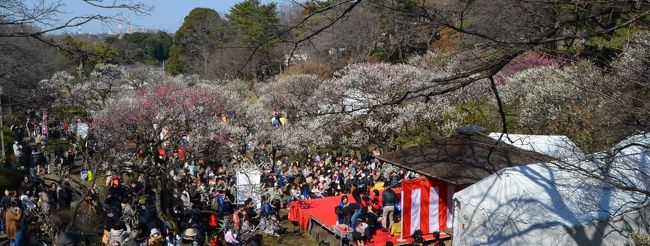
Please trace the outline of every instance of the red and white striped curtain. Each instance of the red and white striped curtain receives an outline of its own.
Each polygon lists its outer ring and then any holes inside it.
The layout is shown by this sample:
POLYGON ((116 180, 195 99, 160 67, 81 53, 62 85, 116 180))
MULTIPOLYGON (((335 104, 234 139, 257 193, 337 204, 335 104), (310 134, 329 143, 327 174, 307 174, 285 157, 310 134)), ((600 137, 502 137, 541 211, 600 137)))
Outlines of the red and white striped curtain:
POLYGON ((422 178, 410 180, 406 180, 402 182, 402 197, 401 201, 402 207, 401 213, 402 223, 401 233, 403 238, 409 238, 417 229, 421 230, 423 234, 429 234, 437 231, 441 231, 452 227, 452 221, 453 203, 452 198, 454 191, 454 186, 450 184, 431 178, 422 178))

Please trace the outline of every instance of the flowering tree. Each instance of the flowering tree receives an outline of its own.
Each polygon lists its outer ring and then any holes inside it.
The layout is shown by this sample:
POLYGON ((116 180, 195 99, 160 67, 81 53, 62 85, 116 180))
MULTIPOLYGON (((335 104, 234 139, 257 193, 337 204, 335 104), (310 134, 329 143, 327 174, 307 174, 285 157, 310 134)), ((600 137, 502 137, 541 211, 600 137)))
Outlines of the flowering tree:
POLYGON ((314 94, 322 81, 315 75, 307 74, 297 74, 261 86, 257 89, 261 103, 271 109, 280 110, 284 110, 289 113, 291 117, 302 112, 307 108, 314 106, 309 104, 314 94))
POLYGON ((433 134, 447 134, 461 122, 464 115, 453 107, 450 97, 444 96, 431 97, 427 100, 403 100, 403 96, 411 91, 420 90, 434 74, 410 65, 379 64, 360 64, 350 65, 334 74, 333 78, 321 81, 314 75, 295 75, 266 85, 258 90, 262 93, 260 99, 268 109, 288 109, 291 124, 274 131, 275 140, 288 150, 301 150, 326 146, 339 145, 360 148, 372 143, 389 147, 409 128, 414 129, 420 125, 427 125, 427 129, 435 128, 433 134))
POLYGON ((81 105, 90 113, 103 109, 110 100, 121 91, 131 88, 125 69, 121 66, 110 64, 98 64, 88 77, 81 76, 77 77, 73 76, 66 72, 57 72, 49 79, 42 80, 39 85, 42 92, 48 94, 55 103, 66 104, 71 103, 81 105))
POLYGON ((606 92, 614 92, 606 98, 617 99, 612 101, 616 103, 612 107, 623 111, 628 118, 628 125, 632 125, 641 130, 646 131, 650 130, 650 75, 648 72, 650 68, 650 33, 645 32, 637 34, 633 37, 620 55, 611 63, 612 73, 604 79, 608 82, 605 87, 606 92))
MULTIPOLYGON (((112 102, 104 109, 95 114, 93 124, 103 146, 119 151, 142 151, 149 154, 165 142, 178 143, 183 137, 195 152, 199 152, 220 140, 220 133, 212 131, 214 125, 219 123, 220 115, 227 106, 227 97, 220 91, 206 85, 200 84, 191 86, 172 80, 158 85, 148 85, 136 90, 126 92, 119 98, 112 102)), ((153 179, 155 187, 158 191, 165 191, 169 182, 167 173, 169 167, 164 164, 153 164, 146 161, 150 158, 143 158, 141 162, 134 164, 132 168, 147 173, 153 179)), ((162 192, 156 192, 157 213, 172 228, 177 227, 162 205, 162 196, 167 196, 162 192)))
POLYGON ((537 132, 544 133, 548 129, 550 124, 566 119, 566 115, 576 110, 582 110, 574 107, 585 104, 584 102, 589 95, 584 89, 585 87, 593 88, 601 74, 596 67, 586 62, 576 64, 562 68, 557 68, 549 66, 543 66, 530 69, 524 70, 514 75, 507 80, 501 91, 504 96, 505 103, 513 108, 520 125, 533 129, 537 132))
POLYGON ((508 79, 516 74, 525 70, 543 66, 548 67, 557 68, 561 68, 567 64, 567 62, 558 58, 554 58, 549 56, 537 54, 531 54, 529 55, 524 55, 516 58, 511 61, 502 69, 495 75, 495 80, 502 83, 508 79))

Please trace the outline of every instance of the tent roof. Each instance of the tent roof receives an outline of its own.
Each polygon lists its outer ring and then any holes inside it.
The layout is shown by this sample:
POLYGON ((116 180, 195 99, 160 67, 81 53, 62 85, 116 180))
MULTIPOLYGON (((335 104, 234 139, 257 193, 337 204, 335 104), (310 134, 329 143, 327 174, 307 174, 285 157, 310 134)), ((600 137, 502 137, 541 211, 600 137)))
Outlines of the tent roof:
POLYGON ((577 158, 560 162, 544 163, 506 168, 454 194, 454 198, 463 206, 471 206, 481 216, 494 222, 503 220, 505 225, 508 220, 536 227, 572 226, 621 214, 636 208, 645 207, 648 203, 645 197, 636 192, 617 189, 600 180, 591 178, 587 175, 573 171, 578 167, 598 173, 604 172, 603 165, 609 165, 608 176, 613 180, 624 183, 628 187, 638 187, 646 190, 650 185, 650 165, 646 164, 650 161, 649 149, 638 147, 650 143, 650 135, 643 137, 634 136, 617 145, 619 156, 612 159, 611 155, 600 160, 596 159, 584 160, 577 158), (629 145, 630 141, 639 144, 629 145))
POLYGON ((531 151, 521 149, 501 142, 497 144, 497 141, 487 136, 479 134, 469 135, 456 134, 450 137, 435 137, 431 142, 410 148, 383 154, 376 158, 418 173, 445 181, 456 185, 471 184, 476 182, 503 168, 547 161, 551 160, 550 157, 531 151), (487 159, 490 154, 490 163, 487 159))
MULTIPOLYGON (((515 134, 505 134, 500 140, 504 142, 522 149, 538 152, 558 159, 580 156, 585 156, 577 145, 566 136, 562 135, 537 135, 515 134)), ((490 133, 489 137, 498 140, 502 133, 490 133)))

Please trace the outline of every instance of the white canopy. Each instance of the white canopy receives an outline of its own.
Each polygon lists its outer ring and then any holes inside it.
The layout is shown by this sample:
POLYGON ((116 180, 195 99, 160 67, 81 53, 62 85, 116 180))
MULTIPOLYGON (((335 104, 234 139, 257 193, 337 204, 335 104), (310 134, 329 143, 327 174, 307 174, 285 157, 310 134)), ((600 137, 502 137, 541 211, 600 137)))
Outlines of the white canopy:
POLYGON ((650 141, 649 135, 638 135, 627 139, 614 147, 611 151, 595 155, 588 161, 584 158, 575 158, 563 161, 506 168, 454 194, 454 245, 623 245, 632 232, 648 233, 649 227, 641 223, 649 221, 648 212, 642 213, 636 212, 641 208, 648 210, 648 197, 639 192, 625 191, 594 177, 605 175, 614 183, 642 190, 650 190, 650 174, 648 145, 650 141))
MULTIPOLYGON (((514 134, 504 134, 501 140, 506 143, 523 149, 533 151, 553 157, 558 159, 562 159, 571 157, 582 156, 583 154, 579 147, 566 136, 560 135, 536 135, 514 134)), ((489 137, 498 140, 502 133, 490 133, 489 137)))

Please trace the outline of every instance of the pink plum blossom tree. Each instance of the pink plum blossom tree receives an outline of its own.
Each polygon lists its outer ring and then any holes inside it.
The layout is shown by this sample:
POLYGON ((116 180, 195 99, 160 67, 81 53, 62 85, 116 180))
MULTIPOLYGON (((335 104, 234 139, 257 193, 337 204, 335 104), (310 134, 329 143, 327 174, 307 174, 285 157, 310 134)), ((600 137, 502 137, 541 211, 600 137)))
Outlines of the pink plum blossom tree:
POLYGON ((105 108, 94 115, 93 128, 103 146, 121 152, 144 152, 146 157, 129 167, 145 173, 153 180, 156 191, 156 206, 159 216, 172 228, 176 228, 174 221, 163 206, 164 192, 170 182, 168 172, 171 168, 165 163, 150 163, 151 150, 156 150, 165 143, 176 143, 184 137, 192 149, 197 153, 220 140, 220 133, 212 131, 212 126, 219 123, 221 114, 227 106, 227 97, 220 91, 211 87, 201 84, 191 86, 175 81, 154 85, 146 85, 139 89, 127 92, 109 104, 105 108))

